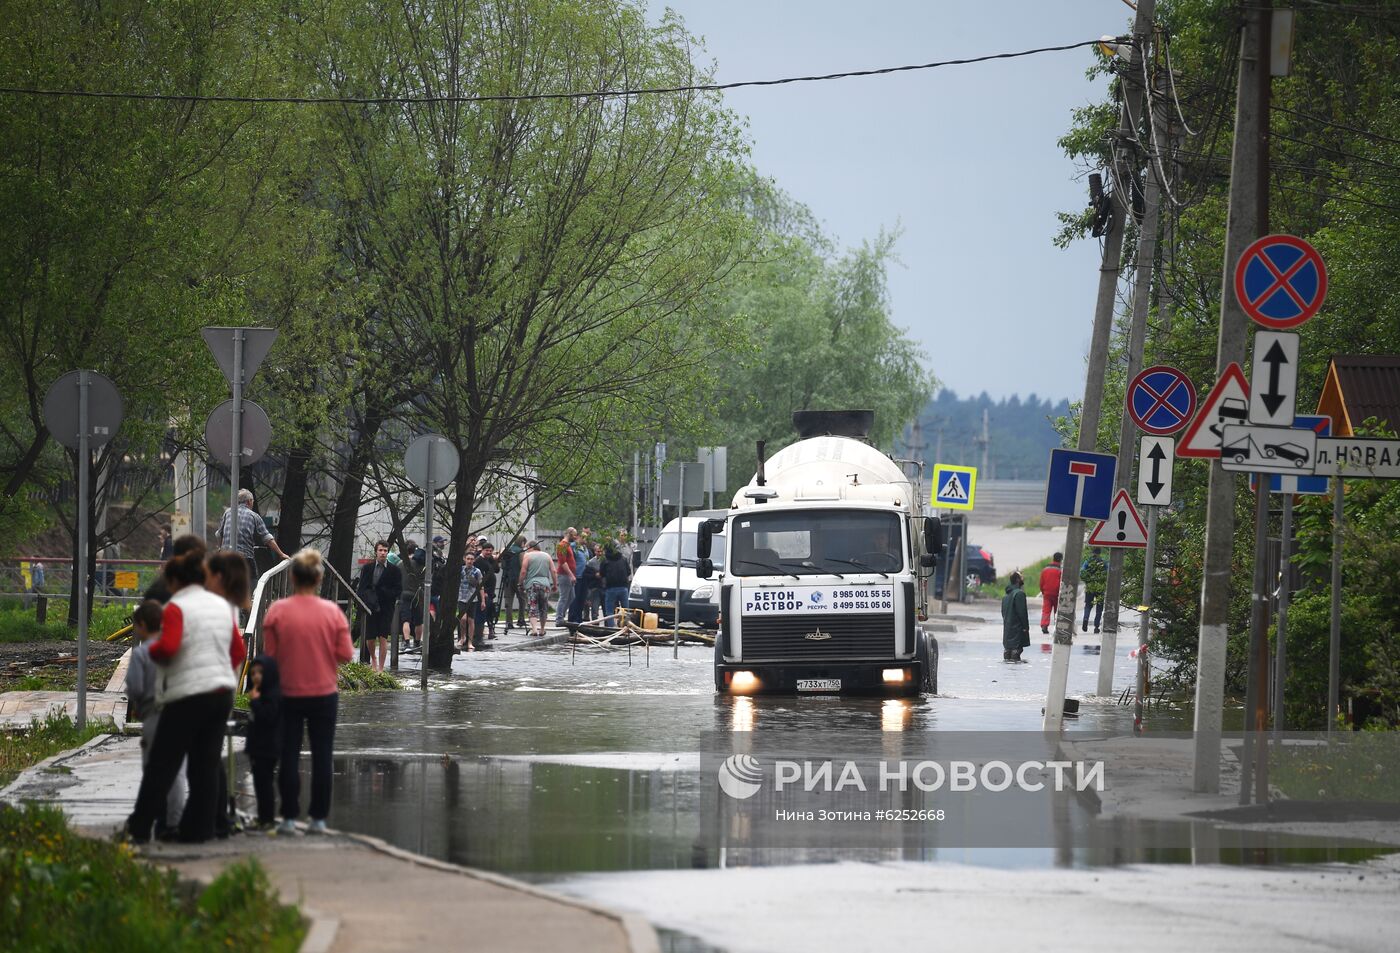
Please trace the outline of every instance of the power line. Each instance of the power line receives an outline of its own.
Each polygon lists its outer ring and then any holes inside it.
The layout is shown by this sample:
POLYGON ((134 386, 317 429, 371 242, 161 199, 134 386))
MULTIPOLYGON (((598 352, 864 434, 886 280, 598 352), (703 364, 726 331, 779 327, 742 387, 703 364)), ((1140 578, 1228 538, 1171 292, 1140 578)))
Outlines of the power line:
POLYGON ((247 96, 46 89, 27 87, 0 86, 0 94, 18 96, 199 103, 322 105, 412 105, 598 99, 677 93, 721 91, 749 87, 763 87, 885 75, 1025 57, 1044 53, 1065 51, 1098 45, 1096 39, 1069 44, 910 65, 773 79, 642 88, 544 93, 496 94, 449 96, 387 96, 365 97, 247 96))

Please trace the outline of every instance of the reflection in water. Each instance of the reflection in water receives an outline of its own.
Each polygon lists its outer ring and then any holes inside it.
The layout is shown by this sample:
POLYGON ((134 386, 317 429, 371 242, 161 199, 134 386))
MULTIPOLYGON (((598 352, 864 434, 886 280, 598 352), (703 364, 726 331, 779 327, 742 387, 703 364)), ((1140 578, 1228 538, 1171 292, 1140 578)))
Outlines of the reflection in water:
MULTIPOLYGON (((1092 865, 1140 862, 1274 862, 1281 859, 1356 860, 1364 851, 1331 848, 1305 853, 1277 850, 1302 843, 1275 836, 1264 838, 1262 861, 1240 834, 1200 822, 1169 828, 1094 821, 1084 807, 1068 799, 1054 808, 1054 846, 1026 849, 908 848, 850 853, 745 847, 744 831, 728 831, 721 845, 713 819, 701 819, 702 783, 694 769, 703 733, 751 733, 755 743, 770 732, 793 730, 813 734, 830 729, 867 732, 872 745, 892 753, 924 731, 1038 731, 1047 667, 1041 660, 1017 666, 1000 662, 999 644, 944 643, 940 679, 945 695, 910 699, 714 695, 709 653, 694 651, 629 667, 618 654, 553 652, 483 653, 471 660, 471 675, 437 683, 433 691, 343 697, 339 730, 332 822, 432 856, 483 868, 544 879, 587 871, 799 863, 837 859, 949 860, 1010 866, 1092 865), (1143 847, 1153 841, 1189 845, 1178 849, 1143 847), (574 756, 588 756, 588 764, 568 763, 574 756)), ((1131 731, 1131 710, 1086 697, 1075 730, 1131 731)), ((1082 697, 1092 688, 1097 659, 1071 669, 1071 691, 1082 697)), ((1153 730, 1190 726, 1170 723, 1173 713, 1161 712, 1153 730)))

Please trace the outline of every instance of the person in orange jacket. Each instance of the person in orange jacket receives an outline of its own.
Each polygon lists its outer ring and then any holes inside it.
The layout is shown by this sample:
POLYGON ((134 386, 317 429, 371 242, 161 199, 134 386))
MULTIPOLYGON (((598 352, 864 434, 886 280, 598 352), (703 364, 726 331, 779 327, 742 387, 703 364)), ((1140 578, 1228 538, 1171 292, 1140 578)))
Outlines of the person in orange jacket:
POLYGON ((1053 557, 1052 563, 1043 569, 1039 578, 1039 584, 1042 600, 1041 627, 1042 633, 1048 634, 1050 622, 1057 610, 1062 569, 1061 564, 1063 553, 1056 552, 1053 557))

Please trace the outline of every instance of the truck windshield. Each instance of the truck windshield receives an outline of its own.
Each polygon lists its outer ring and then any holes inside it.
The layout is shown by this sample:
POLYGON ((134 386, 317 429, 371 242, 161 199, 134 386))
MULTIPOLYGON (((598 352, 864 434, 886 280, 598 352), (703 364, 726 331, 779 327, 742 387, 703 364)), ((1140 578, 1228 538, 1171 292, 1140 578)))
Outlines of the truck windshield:
POLYGON ((740 576, 784 574, 792 575, 849 574, 862 571, 886 573, 902 570, 904 563, 899 516, 893 513, 852 510, 803 510, 737 516, 732 522, 733 548, 730 572, 740 576))
MULTIPOLYGON (((676 566, 676 535, 675 531, 661 534, 650 552, 644 564, 658 566, 676 566)), ((682 555, 683 566, 694 567, 696 562, 697 533, 688 531, 684 536, 682 555)), ((711 559, 716 569, 724 569, 725 536, 714 535, 712 539, 712 548, 711 559)))

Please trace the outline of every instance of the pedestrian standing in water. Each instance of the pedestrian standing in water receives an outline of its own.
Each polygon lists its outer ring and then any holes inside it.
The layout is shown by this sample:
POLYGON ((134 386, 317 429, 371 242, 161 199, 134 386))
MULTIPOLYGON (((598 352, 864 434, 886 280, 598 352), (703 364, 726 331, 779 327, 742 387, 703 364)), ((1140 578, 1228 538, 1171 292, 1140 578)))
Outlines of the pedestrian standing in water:
POLYGON ((1042 600, 1041 629, 1043 634, 1048 634, 1050 622, 1056 615, 1058 608, 1059 591, 1062 574, 1061 561, 1063 557, 1062 553, 1056 551, 1051 564, 1042 569, 1038 582, 1042 600))
POLYGON ((353 659, 354 651, 345 614, 336 604, 317 595, 324 573, 322 553, 308 547, 293 556, 290 569, 295 594, 272 603, 263 625, 265 650, 279 665, 283 699, 281 758, 278 777, 283 821, 278 828, 279 835, 297 832, 296 820, 300 815, 300 756, 304 731, 309 736, 311 751, 311 789, 308 834, 326 833, 331 799, 334 739, 338 709, 338 666, 353 659))
POLYGON ((529 608, 530 632, 532 636, 540 637, 544 636, 549 612, 549 594, 555 583, 555 571, 549 555, 541 550, 539 542, 535 540, 530 542, 522 561, 519 580, 519 588, 526 593, 529 608))
POLYGON ((1024 580, 1020 572, 1012 572, 1009 578, 1008 587, 1002 601, 1003 635, 1004 661, 1021 661, 1022 650, 1030 644, 1027 604, 1024 588, 1024 580))
POLYGON ((1100 547, 1092 547, 1090 554, 1081 565, 1081 577, 1085 592, 1085 602, 1081 630, 1087 632, 1091 610, 1094 610, 1094 632, 1099 634, 1103 610, 1104 600, 1108 570, 1107 562, 1102 555, 1100 547))

